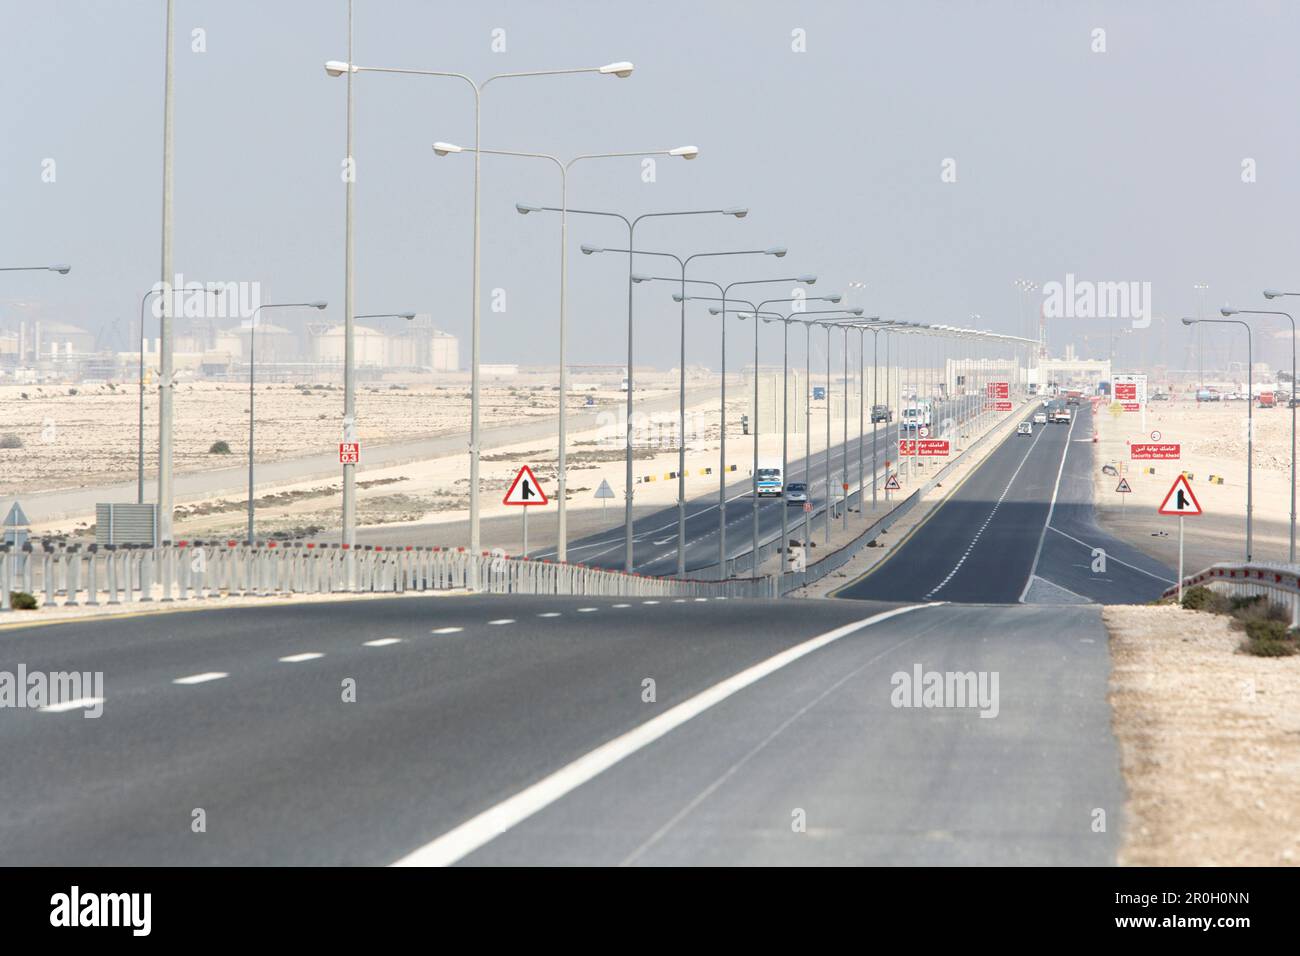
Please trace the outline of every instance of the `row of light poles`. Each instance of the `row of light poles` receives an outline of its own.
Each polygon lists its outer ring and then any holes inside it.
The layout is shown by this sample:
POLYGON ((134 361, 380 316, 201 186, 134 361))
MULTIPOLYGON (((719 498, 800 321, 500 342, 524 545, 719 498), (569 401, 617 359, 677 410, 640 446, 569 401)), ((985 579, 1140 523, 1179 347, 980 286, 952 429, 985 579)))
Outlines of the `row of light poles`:
MULTIPOLYGON (((1297 326, 1292 314, 1279 310, 1238 309, 1225 307, 1219 310, 1223 318, 1217 319, 1184 317, 1181 322, 1187 326, 1202 324, 1237 325, 1246 330, 1248 384, 1246 393, 1248 414, 1247 433, 1246 562, 1253 560, 1253 417, 1254 394, 1253 389, 1253 329, 1247 320, 1233 317, 1249 315, 1285 317, 1289 322, 1292 330, 1290 409, 1291 413, 1291 452, 1288 563, 1296 564, 1297 486, 1296 453, 1297 449, 1296 386, 1296 346, 1297 326)), ((1300 296, 1300 292, 1290 292, 1267 288, 1262 294, 1270 301, 1277 298, 1300 296)))

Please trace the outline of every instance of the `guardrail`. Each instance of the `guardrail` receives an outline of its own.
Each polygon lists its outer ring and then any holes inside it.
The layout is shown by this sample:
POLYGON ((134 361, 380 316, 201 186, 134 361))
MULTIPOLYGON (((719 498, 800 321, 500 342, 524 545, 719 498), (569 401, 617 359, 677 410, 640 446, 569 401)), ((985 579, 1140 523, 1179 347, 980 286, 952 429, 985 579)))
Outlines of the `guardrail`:
MULTIPOLYGON (((1182 584, 1183 589, 1201 585, 1217 589, 1231 596, 1237 597, 1263 595, 1289 608, 1293 627, 1300 626, 1300 565, 1264 562, 1235 563, 1222 561, 1194 575, 1185 577, 1182 584)), ((1163 591, 1162 598, 1176 597, 1179 589, 1177 585, 1163 591)))
POLYGON ((777 597, 775 578, 746 578, 723 581, 653 577, 570 564, 483 552, 475 557, 462 549, 408 546, 348 546, 311 542, 245 541, 165 541, 161 547, 130 546, 66 545, 47 542, 0 546, 0 611, 10 611, 10 591, 39 595, 42 606, 90 606, 303 594, 392 593, 463 590, 486 593, 656 597, 777 597))

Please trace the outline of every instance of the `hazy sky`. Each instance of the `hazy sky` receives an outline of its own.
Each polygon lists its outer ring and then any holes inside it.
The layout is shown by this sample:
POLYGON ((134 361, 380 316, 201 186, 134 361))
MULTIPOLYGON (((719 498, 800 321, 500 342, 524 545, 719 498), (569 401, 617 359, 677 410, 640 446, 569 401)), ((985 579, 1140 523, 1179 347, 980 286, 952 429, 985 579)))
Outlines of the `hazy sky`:
MULTIPOLYGON (((1197 309, 1193 283, 1209 282, 1206 307, 1268 308, 1259 289, 1300 284, 1300 136, 1294 116, 1300 70, 1300 5, 1293 2, 929 2, 657 0, 653 2, 355 0, 357 63, 474 74, 635 61, 631 79, 591 76, 500 81, 484 94, 484 146, 562 154, 700 146, 698 161, 659 160, 656 183, 643 183, 639 160, 599 160, 574 167, 569 204, 630 213, 747 204, 747 220, 697 217, 645 225, 637 245, 681 253, 787 244, 789 256, 714 260, 692 274, 722 280, 818 272, 822 293, 865 282, 853 302, 888 317, 1019 330, 1016 279, 1150 282, 1155 315, 1173 321, 1122 337, 1130 364, 1164 346, 1179 366, 1189 334, 1176 319, 1197 309), (506 53, 491 51, 495 28, 505 30, 506 53), (792 50, 799 29, 807 51, 792 50)), ((160 0, 0 0, 0 266, 70 261, 72 274, 10 273, 0 278, 0 319, 23 312, 90 326, 136 315, 140 295, 159 277, 164 3, 160 0), (46 159, 55 160, 56 181, 42 182, 46 159)), ((325 76, 322 61, 346 56, 346 0, 177 0, 175 267, 189 279, 262 282, 264 301, 327 297, 331 319, 343 315, 344 81, 325 76), (205 30, 206 52, 191 52, 193 29, 205 30)), ((363 74, 357 77, 357 312, 428 311, 468 349, 472 158, 434 158, 432 141, 473 142, 471 92, 455 80, 363 74)), ((555 362, 558 303, 558 216, 518 216, 514 201, 558 202, 557 172, 546 162, 488 157, 483 166, 484 361, 555 362), (493 288, 506 289, 506 313, 486 309, 493 288)), ((626 262, 617 256, 580 256, 578 244, 624 242, 607 221, 573 218, 570 231, 570 361, 618 363, 624 354, 626 262)), ((677 309, 667 287, 637 289, 639 363, 675 365, 677 309)), ((1106 320, 1055 321, 1052 346, 1073 341, 1084 354, 1105 354, 1106 320)), ((716 320, 694 306, 690 362, 717 367, 716 320)), ((1280 362, 1283 342, 1261 336, 1259 347, 1280 362)), ((737 334, 731 363, 744 361, 749 345, 737 334)), ((770 331, 767 358, 779 361, 779 335, 770 331)))

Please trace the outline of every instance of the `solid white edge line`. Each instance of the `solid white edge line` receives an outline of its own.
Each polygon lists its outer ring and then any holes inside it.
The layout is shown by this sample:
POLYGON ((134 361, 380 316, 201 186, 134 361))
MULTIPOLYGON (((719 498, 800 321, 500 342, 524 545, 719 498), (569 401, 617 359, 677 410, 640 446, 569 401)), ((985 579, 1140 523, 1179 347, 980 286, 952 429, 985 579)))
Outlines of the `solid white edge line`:
POLYGON ((1018 603, 1025 603, 1026 597, 1035 577, 1047 531, 1052 519, 1065 463, 1067 458, 1073 429, 1077 423, 1078 415, 1072 417, 1054 487, 1048 513, 1041 532, 1033 563, 1024 588, 1019 596, 1018 603))
POLYGON ((811 638, 731 676, 620 736, 600 746, 509 798, 482 812, 391 864, 395 866, 445 866, 452 865, 600 774, 695 717, 763 678, 797 660, 850 634, 897 616, 917 610, 942 605, 944 601, 910 605, 880 613, 811 638))

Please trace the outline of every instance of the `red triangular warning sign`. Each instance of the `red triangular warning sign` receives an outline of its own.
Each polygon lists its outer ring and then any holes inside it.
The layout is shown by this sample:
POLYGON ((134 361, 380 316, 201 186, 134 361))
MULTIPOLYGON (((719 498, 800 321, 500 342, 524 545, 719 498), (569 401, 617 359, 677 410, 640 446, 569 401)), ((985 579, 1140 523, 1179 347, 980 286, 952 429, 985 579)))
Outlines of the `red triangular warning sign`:
POLYGON ((898 480, 896 473, 890 473, 884 485, 885 490, 901 490, 901 486, 898 480))
POLYGON ((1116 492, 1121 493, 1131 493, 1132 490, 1126 478, 1121 477, 1116 489, 1116 492))
POLYGON ((525 465, 520 468, 503 500, 503 504, 523 506, 545 505, 549 503, 545 494, 535 476, 529 467, 525 465))
POLYGON ((1185 476, 1179 474, 1158 510, 1161 515, 1193 516, 1202 515, 1202 510, 1185 476))

